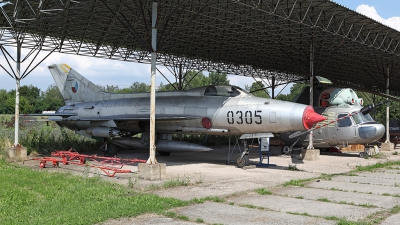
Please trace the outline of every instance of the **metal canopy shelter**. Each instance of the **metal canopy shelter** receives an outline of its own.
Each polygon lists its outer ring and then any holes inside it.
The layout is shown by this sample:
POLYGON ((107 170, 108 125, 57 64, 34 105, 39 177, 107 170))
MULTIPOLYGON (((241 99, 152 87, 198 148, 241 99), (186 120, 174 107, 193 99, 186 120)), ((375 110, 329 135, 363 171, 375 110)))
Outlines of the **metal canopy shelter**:
MULTIPOLYGON (((0 5, 3 15, 0 19, 0 47, 4 54, 4 46, 15 46, 20 53, 20 47, 31 49, 30 56, 35 51, 43 50, 96 57, 136 62, 152 62, 152 83, 155 70, 154 55, 159 64, 193 70, 201 70, 223 72, 231 74, 271 79, 279 83, 307 78, 315 76, 322 76, 337 82, 369 91, 398 95, 394 90, 400 90, 400 32, 385 26, 375 21, 328 0, 161 0, 155 1, 137 0, 11 0, 6 2, 2 0, 0 5)), ((18 90, 20 80, 28 74, 19 72, 20 54, 16 58, 18 72, 8 72, 16 81, 18 90)), ((16 114, 18 114, 18 92, 17 90, 16 114)))
MULTIPOLYGON (((395 30, 328 0, 189 0, 158 0, 157 37, 157 62, 169 66, 182 66, 186 69, 193 69, 223 72, 231 74, 264 78, 274 78, 277 82, 295 80, 309 76, 309 56, 310 42, 314 43, 315 52, 314 75, 326 77, 333 81, 340 81, 372 91, 386 92, 386 70, 390 67, 390 90, 400 90, 400 32, 395 30)), ((11 4, 2 5, 3 13, 8 16, 0 16, 1 35, 0 46, 16 46, 18 40, 23 42, 22 48, 38 49, 73 54, 136 62, 150 62, 151 42, 151 19, 152 1, 142 0, 43 0, 39 1, 27 0, 10 0, 11 4)))

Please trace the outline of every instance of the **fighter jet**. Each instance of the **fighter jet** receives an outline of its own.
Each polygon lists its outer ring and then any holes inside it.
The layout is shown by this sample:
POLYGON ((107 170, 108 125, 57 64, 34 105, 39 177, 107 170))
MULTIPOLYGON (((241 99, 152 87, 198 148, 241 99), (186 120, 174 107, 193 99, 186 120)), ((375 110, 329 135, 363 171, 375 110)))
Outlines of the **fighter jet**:
MULTIPOLYGON (((316 126, 323 126, 313 131, 313 146, 325 151, 333 147, 339 148, 354 144, 367 144, 372 143, 378 140, 384 135, 385 131, 384 125, 377 122, 367 113, 375 107, 363 107, 363 99, 358 97, 355 91, 349 88, 340 88, 320 86, 314 89, 314 108, 316 112, 327 118, 327 121, 336 121, 338 122, 326 124, 326 121, 316 124, 316 126), (358 113, 363 108, 362 113, 358 113), (347 116, 351 114, 353 116, 347 116)), ((284 132, 279 135, 281 140, 286 144, 282 149, 282 154, 291 154, 294 147, 300 148, 309 146, 309 133, 305 133, 298 137, 294 138, 290 137, 293 132, 284 132)), ((309 87, 305 87, 301 93, 293 99, 293 102, 305 104, 309 103, 309 87)))
MULTIPOLYGON (((208 151, 213 149, 208 147, 180 141, 172 140, 172 134, 240 135, 245 134, 254 134, 270 132, 277 133, 310 129, 315 124, 326 119, 314 111, 313 107, 302 104, 255 97, 239 87, 227 85, 210 85, 182 91, 156 92, 156 99, 155 125, 156 133, 156 149, 160 155, 166 156, 173 152, 196 151, 208 151)), ((49 69, 64 99, 66 105, 60 108, 53 114, 49 114, 51 120, 56 121, 59 126, 68 128, 79 134, 96 138, 104 138, 105 142, 102 150, 108 155, 115 155, 117 150, 116 146, 127 147, 133 149, 147 149, 149 144, 150 93, 115 94, 105 92, 89 81, 69 66, 65 64, 53 64, 49 69), (142 136, 132 137, 138 134, 142 136)))

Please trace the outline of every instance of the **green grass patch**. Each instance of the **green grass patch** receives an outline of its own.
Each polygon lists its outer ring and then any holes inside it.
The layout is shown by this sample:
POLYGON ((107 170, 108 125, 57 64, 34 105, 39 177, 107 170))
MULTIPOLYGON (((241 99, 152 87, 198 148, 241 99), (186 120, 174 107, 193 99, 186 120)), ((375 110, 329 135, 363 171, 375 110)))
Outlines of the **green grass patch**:
POLYGON ((296 212, 287 212, 288 214, 297 215, 306 216, 311 217, 315 217, 306 212, 302 213, 296 212))
POLYGON ((357 166, 355 170, 354 170, 355 172, 368 171, 373 171, 377 169, 383 168, 391 166, 396 166, 400 165, 400 161, 389 161, 391 162, 379 163, 381 162, 372 165, 364 166, 357 166))
POLYGON ((264 188, 260 188, 255 190, 256 192, 257 193, 261 195, 271 195, 272 193, 272 192, 264 188))
POLYGON ((316 178, 311 178, 307 179, 301 179, 293 180, 293 179, 289 181, 284 183, 283 185, 284 187, 289 186, 301 186, 301 187, 305 186, 305 183, 309 182, 315 179, 316 178))
POLYGON ((390 213, 395 214, 399 213, 400 211, 400 206, 398 205, 394 206, 390 211, 390 213))
POLYGON ((5 225, 12 224, 92 224, 101 222, 110 218, 129 217, 136 216, 145 213, 161 213, 170 208, 184 206, 190 203, 172 198, 164 198, 151 194, 136 193, 120 185, 109 183, 97 178, 88 178, 60 173, 52 173, 45 171, 34 171, 27 168, 23 168, 0 161, 0 179, 2 182, 0 194, 0 224, 5 225))
POLYGON ((197 218, 195 221, 195 222, 200 223, 204 223, 204 220, 200 218, 197 218))
POLYGON ((354 173, 350 172, 352 173, 348 173, 347 176, 360 176, 358 174, 354 173))
POLYGON ((219 202, 225 202, 226 200, 222 198, 215 196, 209 196, 201 199, 204 201, 208 201, 219 202))
POLYGON ((318 198, 317 201, 326 202, 331 202, 329 199, 325 198, 318 198))
POLYGON ((377 206, 371 204, 365 203, 367 204, 358 204, 358 206, 366 208, 377 208, 377 206))
POLYGON ((172 179, 172 178, 169 180, 163 183, 163 188, 171 188, 179 186, 188 186, 190 184, 190 180, 188 176, 187 178, 186 176, 182 179, 179 178, 179 177, 172 179))

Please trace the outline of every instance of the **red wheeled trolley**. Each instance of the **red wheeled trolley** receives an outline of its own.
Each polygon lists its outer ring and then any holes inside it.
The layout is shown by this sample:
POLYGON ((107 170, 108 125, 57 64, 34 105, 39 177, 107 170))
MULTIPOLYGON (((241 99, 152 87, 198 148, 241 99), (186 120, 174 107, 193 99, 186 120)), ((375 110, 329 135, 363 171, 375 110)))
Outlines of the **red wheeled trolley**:
POLYGON ((36 160, 40 161, 39 166, 41 168, 45 168, 47 162, 52 162, 53 167, 59 167, 59 163, 66 165, 71 164, 85 166, 89 167, 98 168, 104 172, 107 176, 112 177, 117 173, 130 173, 132 170, 123 170, 122 167, 127 164, 132 164, 140 162, 145 163, 147 160, 135 159, 125 159, 113 157, 107 157, 92 155, 81 154, 72 148, 68 150, 57 150, 51 153, 51 157, 32 158, 28 160, 36 160), (89 160, 94 163, 86 163, 88 159, 89 160))

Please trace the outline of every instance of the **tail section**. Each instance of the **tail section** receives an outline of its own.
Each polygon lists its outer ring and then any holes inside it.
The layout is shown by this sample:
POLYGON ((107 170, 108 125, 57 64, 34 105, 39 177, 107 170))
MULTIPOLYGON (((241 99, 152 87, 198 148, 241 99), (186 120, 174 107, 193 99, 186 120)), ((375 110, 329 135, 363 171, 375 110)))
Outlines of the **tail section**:
POLYGON ((66 104, 71 104, 80 102, 84 102, 100 100, 104 100, 104 92, 99 88, 66 64, 54 64, 49 66, 49 69, 56 83, 56 84, 62 95, 66 104))

